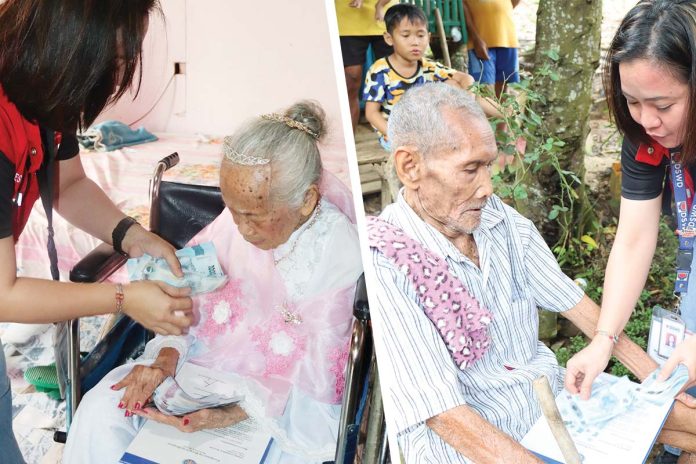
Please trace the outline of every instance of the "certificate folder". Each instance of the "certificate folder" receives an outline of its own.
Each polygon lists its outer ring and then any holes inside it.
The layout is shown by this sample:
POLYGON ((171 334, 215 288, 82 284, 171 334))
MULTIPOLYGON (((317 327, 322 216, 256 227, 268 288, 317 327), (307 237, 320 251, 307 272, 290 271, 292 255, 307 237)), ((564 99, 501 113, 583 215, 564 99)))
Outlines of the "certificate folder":
POLYGON ((171 426, 148 420, 120 459, 121 464, 166 464, 175 463, 208 464, 241 464, 264 463, 272 440, 269 434, 265 432, 250 418, 244 421, 229 427, 218 429, 211 429, 190 433, 183 432, 171 426))
MULTIPOLYGON (((670 399, 661 404, 644 402, 634 407, 630 407, 598 425, 587 424, 580 427, 571 424, 569 411, 578 409, 578 404, 567 391, 563 390, 557 395, 556 400, 559 410, 584 464, 605 464, 611 462, 626 464, 640 464, 646 461, 667 417, 675 401, 670 399)), ((542 415, 523 438, 520 443, 531 451, 543 461, 550 464, 565 464, 564 459, 545 417, 542 415)), ((612 384, 619 379, 603 373, 593 384, 593 398, 596 391, 601 391, 603 384, 612 384)), ((623 396, 608 396, 597 404, 606 404, 608 410, 610 401, 623 401, 623 396)))

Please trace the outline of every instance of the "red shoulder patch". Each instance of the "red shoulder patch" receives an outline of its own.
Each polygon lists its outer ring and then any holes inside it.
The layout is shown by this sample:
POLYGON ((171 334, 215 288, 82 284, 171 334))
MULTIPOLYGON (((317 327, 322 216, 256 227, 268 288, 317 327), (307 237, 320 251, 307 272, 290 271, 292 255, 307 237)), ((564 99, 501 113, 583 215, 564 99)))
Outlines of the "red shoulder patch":
POLYGON ((658 166, 662 161, 663 157, 669 158, 669 150, 657 143, 653 143, 652 145, 640 144, 640 145, 636 154, 636 161, 654 166, 658 166))

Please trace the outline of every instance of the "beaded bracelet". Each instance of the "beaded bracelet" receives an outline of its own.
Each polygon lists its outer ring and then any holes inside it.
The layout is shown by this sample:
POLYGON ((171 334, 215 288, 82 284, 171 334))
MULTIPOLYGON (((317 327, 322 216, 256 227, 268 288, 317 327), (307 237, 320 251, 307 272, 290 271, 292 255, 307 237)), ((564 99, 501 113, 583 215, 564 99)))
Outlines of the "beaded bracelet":
POLYGON ((116 286, 115 301, 116 299, 116 314, 119 314, 123 312, 123 308, 124 296, 123 286, 121 283, 117 283, 116 286))
POLYGON ((619 336, 614 334, 610 334, 609 332, 602 330, 597 329, 596 331, 595 329, 595 336, 598 335, 606 336, 611 339, 614 344, 617 344, 619 340, 619 336))

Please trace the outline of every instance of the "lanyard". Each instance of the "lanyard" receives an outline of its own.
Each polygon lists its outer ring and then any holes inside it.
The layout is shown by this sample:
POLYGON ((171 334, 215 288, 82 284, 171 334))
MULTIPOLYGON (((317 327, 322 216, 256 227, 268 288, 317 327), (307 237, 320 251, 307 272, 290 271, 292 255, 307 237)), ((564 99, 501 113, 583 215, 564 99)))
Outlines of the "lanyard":
POLYGON ((696 201, 694 201, 692 206, 689 210, 688 201, 691 196, 691 192, 687 190, 685 183, 685 175, 682 163, 676 160, 678 153, 672 153, 670 157, 671 173, 671 179, 674 195, 676 209, 679 244, 676 263, 675 293, 686 293, 688 286, 688 282, 693 256, 694 241, 696 234, 696 201))

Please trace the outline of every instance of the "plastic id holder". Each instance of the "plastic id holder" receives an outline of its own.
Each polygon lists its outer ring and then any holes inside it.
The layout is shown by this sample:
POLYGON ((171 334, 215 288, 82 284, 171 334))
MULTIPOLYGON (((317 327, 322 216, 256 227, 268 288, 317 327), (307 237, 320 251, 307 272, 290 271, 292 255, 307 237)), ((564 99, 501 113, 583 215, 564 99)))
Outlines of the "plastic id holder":
POLYGON ((652 314, 648 345, 648 353, 657 363, 661 365, 667 360, 674 350, 684 339, 689 332, 686 331, 685 325, 679 316, 675 313, 658 306, 654 306, 652 314))

